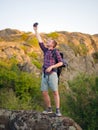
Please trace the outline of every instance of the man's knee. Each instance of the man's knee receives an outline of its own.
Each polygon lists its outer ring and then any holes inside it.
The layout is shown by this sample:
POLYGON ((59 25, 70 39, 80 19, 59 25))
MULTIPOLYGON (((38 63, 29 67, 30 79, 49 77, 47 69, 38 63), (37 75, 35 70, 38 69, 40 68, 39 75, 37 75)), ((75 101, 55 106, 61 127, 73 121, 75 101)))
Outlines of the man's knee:
POLYGON ((54 96, 58 96, 58 94, 59 96, 58 91, 55 91, 53 92, 54 96))
POLYGON ((43 96, 47 96, 48 95, 48 91, 42 91, 43 96))

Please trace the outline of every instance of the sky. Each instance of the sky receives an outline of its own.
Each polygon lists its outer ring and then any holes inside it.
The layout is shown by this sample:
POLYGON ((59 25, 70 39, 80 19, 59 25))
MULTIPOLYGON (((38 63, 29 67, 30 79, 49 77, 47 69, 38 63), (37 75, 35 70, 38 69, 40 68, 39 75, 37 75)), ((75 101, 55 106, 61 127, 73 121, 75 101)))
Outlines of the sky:
POLYGON ((98 0, 0 0, 0 30, 7 29, 5 28, 17 29, 21 31, 29 32, 33 32, 33 23, 38 22, 39 24, 38 26, 39 32, 50 33, 55 31, 59 31, 78 32, 90 34, 98 34, 98 0))

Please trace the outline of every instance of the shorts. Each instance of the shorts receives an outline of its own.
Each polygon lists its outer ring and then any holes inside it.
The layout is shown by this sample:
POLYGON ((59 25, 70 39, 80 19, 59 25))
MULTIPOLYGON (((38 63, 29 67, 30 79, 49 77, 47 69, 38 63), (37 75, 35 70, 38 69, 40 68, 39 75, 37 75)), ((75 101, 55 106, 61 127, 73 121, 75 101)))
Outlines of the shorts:
POLYGON ((44 75, 44 72, 42 75, 41 87, 41 91, 48 91, 49 87, 52 91, 57 91, 58 89, 58 77, 56 72, 52 72, 52 73, 48 75, 44 75))

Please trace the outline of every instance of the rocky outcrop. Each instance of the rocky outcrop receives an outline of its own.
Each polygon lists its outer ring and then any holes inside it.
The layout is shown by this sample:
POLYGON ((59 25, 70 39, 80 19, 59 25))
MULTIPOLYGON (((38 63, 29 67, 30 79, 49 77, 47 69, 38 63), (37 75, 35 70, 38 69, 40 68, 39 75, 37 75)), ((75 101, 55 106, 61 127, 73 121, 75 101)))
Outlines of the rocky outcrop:
POLYGON ((26 48, 29 53, 31 50, 31 54, 33 51, 33 47, 29 46, 30 45, 26 46, 27 45, 23 43, 13 42, 0 42, 0 59, 3 60, 8 60, 13 59, 17 61, 17 65, 20 69, 21 71, 25 71, 30 73, 34 73, 38 75, 40 74, 40 73, 37 67, 33 64, 32 65, 32 61, 25 50, 23 49, 26 48))
POLYGON ((0 32, 0 38, 4 40, 9 41, 13 40, 17 37, 20 37, 23 33, 23 32, 15 29, 11 29, 7 28, 8 29, 2 30, 0 32))
POLYGON ((42 114, 41 112, 31 111, 22 110, 20 111, 13 111, 1 109, 0 112, 0 130, 82 130, 82 128, 73 120, 71 118, 62 116, 63 117, 56 117, 54 113, 47 115, 42 114))
MULTIPOLYGON (((96 63, 95 60, 93 57, 93 53, 98 53, 98 35, 92 35, 74 32, 71 33, 67 32, 57 32, 58 34, 56 38, 59 44, 58 43, 59 48, 64 54, 64 56, 68 62, 68 68, 65 68, 63 72, 61 78, 63 79, 61 80, 67 82, 65 81, 71 80, 79 74, 81 73, 90 74, 97 74, 98 76, 98 58, 96 63)), ((0 40, 1 38, 0 45, 0 60, 16 59, 18 64, 17 64, 20 69, 20 70, 25 71, 36 74, 39 76, 41 71, 41 67, 40 70, 37 66, 36 62, 42 65, 43 60, 42 62, 43 56, 42 52, 39 47, 40 46, 34 46, 35 42, 34 39, 35 38, 33 34, 31 33, 28 34, 17 30, 6 29, 0 31, 0 40), (33 41, 32 44, 29 44, 29 41, 33 41), (33 56, 36 54, 37 58, 33 56), (18 41, 16 40, 17 38, 18 36, 18 41), (30 55, 34 54, 31 57, 30 55), (22 38, 23 36, 24 40, 22 38), (2 39, 3 37, 3 41, 2 39)), ((45 40, 47 39, 47 35, 45 34, 41 34, 43 39, 45 40)))
POLYGON ((85 46, 87 49, 87 54, 90 54, 96 51, 98 51, 98 35, 97 34, 95 35, 85 34, 78 32, 59 32, 59 38, 58 39, 59 43, 64 43, 69 44, 73 45, 72 44, 76 46, 81 45, 85 45, 85 46))

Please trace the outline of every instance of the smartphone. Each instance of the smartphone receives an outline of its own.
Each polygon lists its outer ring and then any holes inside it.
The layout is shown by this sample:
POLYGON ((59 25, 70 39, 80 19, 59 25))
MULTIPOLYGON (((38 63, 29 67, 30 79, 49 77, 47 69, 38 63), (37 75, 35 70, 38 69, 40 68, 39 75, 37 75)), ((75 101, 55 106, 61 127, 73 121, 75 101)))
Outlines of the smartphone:
POLYGON ((33 24, 33 27, 37 27, 38 25, 38 23, 37 22, 33 24))

